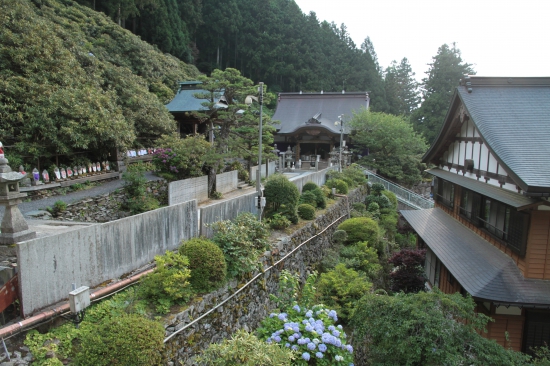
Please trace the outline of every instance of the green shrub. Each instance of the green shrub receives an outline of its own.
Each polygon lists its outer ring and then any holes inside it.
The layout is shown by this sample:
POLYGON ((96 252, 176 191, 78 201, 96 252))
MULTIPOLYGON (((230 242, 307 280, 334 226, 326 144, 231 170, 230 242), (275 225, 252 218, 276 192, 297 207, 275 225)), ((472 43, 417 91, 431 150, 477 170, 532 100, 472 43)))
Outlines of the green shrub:
POLYGON ((290 366, 294 357, 293 352, 288 348, 280 346, 274 343, 268 343, 241 329, 232 336, 230 340, 224 340, 221 344, 212 343, 197 359, 198 365, 211 366, 226 366, 231 365, 254 366, 290 366))
POLYGON ((392 204, 388 197, 384 195, 378 195, 380 196, 372 195, 368 195, 365 199, 365 204, 367 208, 372 203, 377 203, 380 209, 391 208, 392 208, 392 204))
POLYGON ((369 212, 372 216, 374 218, 378 219, 380 215, 380 209, 378 203, 374 202, 371 202, 367 208, 367 212, 369 212))
POLYGON ((332 270, 325 273, 321 274, 317 286, 318 293, 320 294, 320 301, 333 309, 339 314, 345 324, 354 310, 354 304, 369 291, 372 285, 365 276, 352 269, 347 268, 342 262, 332 270))
POLYGON ((385 190, 385 188, 383 184, 379 183, 373 183, 370 189, 372 195, 378 196, 382 194, 380 193, 385 190))
POLYGON ((343 176, 341 180, 342 180, 347 184, 348 188, 348 191, 351 187, 352 188, 356 186, 355 182, 351 179, 347 177, 343 176))
POLYGON ((327 197, 332 197, 332 193, 331 188, 325 185, 324 185, 320 187, 321 192, 322 192, 324 197, 329 198, 327 197))
POLYGON ((313 191, 305 191, 307 192, 303 192, 299 200, 299 204, 308 204, 314 207, 314 209, 317 205, 317 198, 313 191))
POLYGON ((225 280, 227 268, 223 251, 211 240, 200 238, 194 238, 187 241, 183 242, 179 249, 180 254, 188 258, 189 262, 189 268, 191 271, 190 282, 195 291, 200 292, 207 292, 216 288, 225 280))
POLYGON ((124 208, 128 210, 133 214, 137 214, 155 209, 160 206, 159 202, 152 196, 147 193, 147 181, 145 177, 145 171, 147 171, 147 166, 141 163, 136 163, 129 166, 127 171, 123 175, 123 179, 125 180, 124 187, 126 198, 124 205, 124 208))
POLYGON ((348 192, 348 185, 345 181, 338 179, 331 179, 326 182, 326 186, 330 188, 336 188, 338 194, 347 194, 348 192))
POLYGON ((314 190, 319 188, 320 187, 316 184, 312 182, 306 182, 302 188, 302 193, 308 191, 314 191, 314 190))
POLYGON ((47 207, 47 211, 53 215, 51 216, 58 217, 62 212, 66 211, 67 207, 67 204, 63 201, 59 200, 55 202, 52 208, 47 207))
POLYGON ((269 217, 277 212, 284 215, 293 223, 297 223, 298 218, 296 214, 296 208, 300 195, 298 188, 293 183, 289 181, 287 177, 281 174, 274 174, 268 178, 265 184, 265 189, 264 191, 266 199, 266 213, 269 217))
POLYGON ((379 220, 379 227, 386 232, 386 237, 390 240, 394 240, 397 232, 398 215, 395 211, 389 214, 381 214, 379 220))
POLYGON ((332 239, 333 242, 339 244, 343 244, 347 239, 347 232, 339 229, 340 230, 336 230, 333 234, 332 239))
POLYGON ((367 242, 359 242, 349 246, 345 246, 341 248, 339 255, 341 259, 341 262, 345 264, 347 268, 350 268, 363 273, 370 279, 374 280, 378 278, 382 267, 379 263, 379 260, 377 252, 375 248, 369 247, 367 242))
POLYGON ((324 192, 319 188, 317 186, 317 188, 311 191, 312 192, 315 194, 316 200, 316 204, 317 208, 323 209, 326 208, 326 201, 324 192))
POLYGON ((234 161, 226 167, 225 171, 229 172, 230 171, 237 170, 238 172, 238 179, 242 181, 248 181, 250 177, 249 178, 249 173, 247 169, 238 161, 234 161))
POLYGON ((80 347, 75 360, 77 365, 84 366, 124 366, 133 365, 137 366, 162 365, 162 357, 163 341, 165 333, 164 328, 161 324, 138 315, 125 315, 115 318, 107 318, 97 325, 81 333, 80 347))
POLYGON ((378 239, 380 233, 378 224, 373 219, 365 217, 358 217, 346 220, 338 226, 338 229, 346 231, 347 235, 346 243, 351 244, 363 241, 367 241, 371 247, 376 247, 378 243, 378 239))
POLYGON ((269 246, 268 238, 269 236, 269 231, 266 223, 260 222, 250 213, 245 213, 238 216, 233 222, 228 220, 216 222, 211 225, 215 236, 211 239, 220 247, 224 254, 227 266, 227 272, 230 277, 234 277, 255 270, 258 266, 258 258, 269 246))
POLYGON ((299 217, 305 220, 311 220, 315 218, 315 207, 312 206, 308 204, 300 204, 297 210, 299 217))
POLYGON ((189 282, 190 272, 188 268, 189 262, 185 256, 168 250, 164 256, 155 256, 156 267, 154 271, 143 278, 140 289, 144 297, 150 299, 156 306, 157 313, 168 313, 171 306, 178 302, 184 302, 189 300, 192 295, 191 287, 189 282))
POLYGON ((291 224, 290 220, 289 220, 284 216, 277 213, 270 218, 268 222, 270 227, 275 230, 282 230, 288 228, 291 224))
POLYGON ((223 198, 223 193, 216 191, 214 191, 213 193, 212 191, 211 198, 215 199, 219 199, 223 198))
POLYGON ((381 194, 387 197, 391 204, 391 208, 396 209, 397 207, 398 202, 395 193, 391 192, 387 190, 385 190, 381 192, 381 194))
POLYGON ((364 171, 364 169, 360 166, 356 164, 351 164, 348 168, 344 169, 342 173, 344 177, 352 181, 353 181, 353 186, 361 185, 365 184, 367 180, 364 171))

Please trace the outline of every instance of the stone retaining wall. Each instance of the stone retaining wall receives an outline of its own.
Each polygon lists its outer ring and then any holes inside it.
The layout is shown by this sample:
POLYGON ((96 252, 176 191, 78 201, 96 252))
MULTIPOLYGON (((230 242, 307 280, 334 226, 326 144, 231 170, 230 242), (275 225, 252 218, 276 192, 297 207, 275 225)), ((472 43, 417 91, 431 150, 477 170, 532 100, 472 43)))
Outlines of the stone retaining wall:
POLYGON ((292 272, 298 272, 303 280, 321 261, 328 250, 332 248, 331 238, 339 223, 347 219, 348 206, 356 202, 362 202, 366 196, 366 189, 357 189, 350 193, 348 203, 346 198, 342 198, 335 204, 327 209, 326 213, 291 235, 282 239, 271 252, 267 252, 262 260, 264 273, 258 276, 249 286, 243 287, 235 281, 231 282, 225 287, 204 296, 193 303, 184 311, 171 317, 165 324, 166 336, 171 338, 165 343, 165 365, 192 365, 194 356, 200 353, 210 344, 219 342, 229 337, 240 328, 251 331, 257 328, 261 322, 275 307, 268 295, 277 293, 280 270, 286 269, 292 272), (320 233, 320 235, 302 246, 276 267, 268 268, 302 243, 320 233), (179 333, 174 334, 228 298, 227 302, 179 333), (230 297, 240 290, 239 294, 230 297))

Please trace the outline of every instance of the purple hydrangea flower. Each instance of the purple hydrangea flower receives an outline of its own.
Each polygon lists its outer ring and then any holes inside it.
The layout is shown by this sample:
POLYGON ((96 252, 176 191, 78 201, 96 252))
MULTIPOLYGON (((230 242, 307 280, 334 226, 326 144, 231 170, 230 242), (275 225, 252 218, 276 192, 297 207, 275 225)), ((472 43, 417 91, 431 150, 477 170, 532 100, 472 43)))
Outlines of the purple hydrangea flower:
POLYGON ((290 343, 286 343, 285 346, 285 347, 289 348, 290 347, 290 343))
POLYGON ((318 345, 318 347, 319 351, 324 352, 326 352, 327 348, 328 347, 324 344, 322 343, 318 345))
POLYGON ((280 342, 281 340, 281 339, 278 335, 276 336, 272 339, 276 342, 280 342))
POLYGON ((340 332, 336 330, 335 329, 332 333, 335 337, 339 337, 340 336, 340 332))
POLYGON ((310 350, 315 350, 316 347, 314 343, 312 342, 311 342, 307 344, 307 348, 310 350))
POLYGON ((350 345, 346 345, 346 350, 351 353, 353 353, 353 347, 350 345))
POLYGON ((295 341, 295 337, 293 336, 291 336, 287 339, 291 342, 294 342, 295 341))
POLYGON ((295 311, 300 312, 300 307, 297 305, 296 304, 293 308, 295 311))
POLYGON ((323 353, 319 352, 318 352, 314 355, 316 355, 316 357, 320 359, 323 358, 323 353))
POLYGON ((302 355, 302 358, 307 361, 309 361, 310 357, 310 354, 308 352, 304 352, 302 355))
POLYGON ((296 345, 292 345, 291 348, 293 351, 297 351, 298 350, 298 346, 296 345))
POLYGON ((287 315, 286 313, 282 313, 278 315, 278 319, 284 321, 286 321, 287 315))

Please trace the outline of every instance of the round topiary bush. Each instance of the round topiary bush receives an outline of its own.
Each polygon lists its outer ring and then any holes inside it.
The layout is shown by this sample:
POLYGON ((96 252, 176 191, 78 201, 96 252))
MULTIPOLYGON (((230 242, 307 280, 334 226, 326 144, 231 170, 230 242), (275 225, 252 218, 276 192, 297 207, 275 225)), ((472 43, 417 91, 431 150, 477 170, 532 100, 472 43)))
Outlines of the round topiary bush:
POLYGON ((283 215, 293 223, 297 223, 296 206, 298 202, 300 195, 298 188, 293 183, 289 181, 287 177, 281 174, 274 174, 268 178, 265 184, 264 194, 266 198, 266 214, 270 216, 276 213, 279 213, 283 215))
POLYGON ((302 193, 306 192, 307 191, 314 191, 314 190, 319 188, 318 185, 312 182, 306 182, 302 188, 302 193))
POLYGON ((199 292, 207 292, 217 287, 225 280, 227 268, 224 254, 220 247, 210 240, 201 238, 194 238, 183 242, 179 249, 179 253, 185 256, 189 259, 189 265, 188 267, 191 271, 190 282, 193 288, 199 292))
POLYGON ((378 239, 380 233, 378 224, 373 219, 365 217, 357 217, 346 220, 338 226, 338 230, 344 230, 347 234, 347 238, 346 243, 353 244, 358 242, 367 241, 370 247, 377 247, 378 239))
POLYGON ((326 186, 330 188, 336 188, 338 194, 347 194, 348 192, 348 186, 346 182, 342 180, 338 179, 331 179, 326 182, 326 186))
POLYGON ((315 218, 315 208, 312 206, 308 204, 300 204, 297 210, 299 217, 305 220, 311 220, 315 218))
POLYGON ((300 204, 308 204, 314 207, 318 206, 317 205, 317 198, 314 192, 312 191, 306 191, 301 194, 299 201, 300 204))
POLYGON ((122 366, 133 365, 137 366, 162 365, 162 355, 163 341, 165 333, 164 328, 161 323, 153 321, 136 314, 131 314, 118 317, 107 317, 97 325, 83 331, 80 340, 80 348, 75 359, 76 365, 85 366, 122 366))

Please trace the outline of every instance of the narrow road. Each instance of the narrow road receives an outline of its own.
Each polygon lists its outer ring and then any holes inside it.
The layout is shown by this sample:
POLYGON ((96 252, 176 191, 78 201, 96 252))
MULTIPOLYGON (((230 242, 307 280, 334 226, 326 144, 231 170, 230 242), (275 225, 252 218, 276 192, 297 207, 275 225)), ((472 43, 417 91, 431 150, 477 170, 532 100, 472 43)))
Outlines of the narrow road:
MULTIPOLYGON (((58 195, 28 202, 22 202, 18 206, 23 216, 26 213, 39 210, 44 210, 48 207, 52 207, 54 203, 60 200, 68 204, 76 202, 86 198, 94 197, 112 192, 124 186, 124 179, 116 179, 93 187, 85 190, 70 192, 64 195, 58 195)), ((161 179, 150 172, 147 172, 145 176, 149 181, 161 179)), ((0 206, 0 221, 2 220, 4 213, 4 206, 0 206)))

